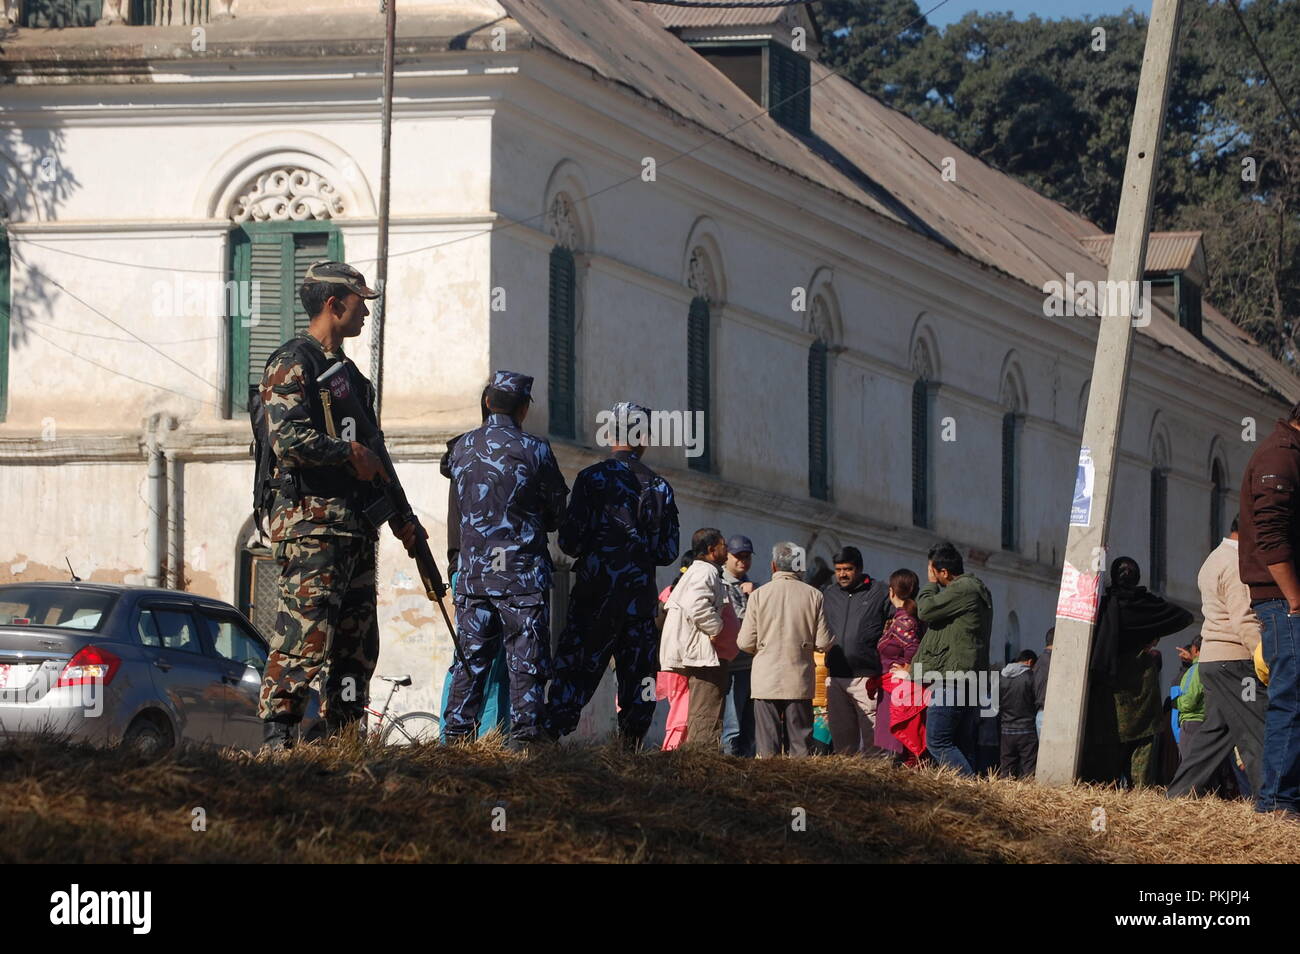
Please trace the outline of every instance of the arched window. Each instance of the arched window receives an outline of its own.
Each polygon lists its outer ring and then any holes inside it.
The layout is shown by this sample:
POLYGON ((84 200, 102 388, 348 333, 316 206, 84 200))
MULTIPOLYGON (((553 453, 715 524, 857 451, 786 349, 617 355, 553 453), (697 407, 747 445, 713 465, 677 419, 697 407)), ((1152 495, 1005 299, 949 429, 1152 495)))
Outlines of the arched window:
POLYGON ((576 270, 572 250, 556 245, 550 253, 548 323, 549 432, 555 436, 572 439, 576 437, 576 319, 575 296, 576 270))
POLYGON ((550 252, 548 311, 548 409, 549 433, 553 436, 570 439, 576 439, 577 395, 577 350, 576 331, 577 317, 575 248, 578 242, 576 217, 567 194, 557 192, 548 212, 548 224, 556 243, 550 252))
POLYGON ((817 293, 813 295, 808 325, 815 338, 809 347, 807 362, 808 424, 808 477, 809 495, 814 499, 829 500, 831 495, 830 454, 830 343, 835 333, 836 324, 832 310, 834 305, 827 299, 828 289, 825 294, 817 293))
POLYGON ((687 284, 694 293, 690 303, 687 324, 687 410, 701 415, 703 422, 703 436, 702 451, 698 456, 688 458, 689 468, 703 472, 712 472, 714 463, 712 449, 712 316, 710 303, 717 298, 714 264, 708 252, 701 246, 696 246, 691 252, 688 264, 687 284))
POLYGON ((1001 404, 1005 410, 1002 418, 1001 491, 1001 545, 1004 550, 1015 551, 1019 549, 1019 469, 1022 398, 1018 375, 1010 372, 1004 379, 1001 397, 1001 404))
POLYGON ((1169 452, 1163 436, 1157 436, 1154 442, 1150 475, 1150 568, 1149 572, 1150 588, 1153 592, 1162 592, 1166 583, 1167 563, 1167 477, 1169 462, 1169 452))
POLYGON ((707 423, 710 419, 711 359, 710 309, 707 298, 696 296, 691 300, 688 318, 687 349, 688 353, 687 370, 688 410, 702 415, 705 422, 705 439, 702 453, 689 459, 689 466, 693 469, 706 472, 711 470, 711 443, 707 438, 707 423))
POLYGON ((1227 517, 1227 507, 1228 491, 1224 469, 1221 460, 1215 459, 1211 466, 1210 523, 1209 527, 1211 548, 1217 547, 1222 539, 1227 536, 1230 523, 1227 517))
POLYGON ((912 465, 912 521, 914 526, 924 528, 931 527, 931 431, 930 422, 935 386, 932 382, 933 366, 928 347, 921 341, 913 355, 913 368, 917 375, 912 391, 911 413, 912 465))
POLYGON ((310 318, 302 309, 298 292, 308 267, 317 260, 344 260, 342 236, 332 218, 345 213, 344 202, 332 184, 314 170, 285 166, 260 173, 240 190, 228 212, 234 226, 230 239, 230 273, 234 284, 228 288, 229 344, 228 417, 246 411, 251 388, 259 386, 270 353, 307 326, 310 318))
POLYGON ((236 587, 238 609, 251 621, 264 637, 270 639, 274 633, 279 604, 278 586, 279 568, 266 541, 260 538, 254 527, 253 518, 249 516, 239 531, 236 555, 237 582, 236 587))

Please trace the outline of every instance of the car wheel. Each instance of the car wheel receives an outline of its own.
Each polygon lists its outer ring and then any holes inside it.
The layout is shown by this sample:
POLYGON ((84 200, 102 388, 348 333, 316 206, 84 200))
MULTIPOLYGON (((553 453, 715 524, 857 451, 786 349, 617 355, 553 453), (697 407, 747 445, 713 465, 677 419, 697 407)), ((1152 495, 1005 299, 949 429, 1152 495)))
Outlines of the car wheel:
POLYGON ((173 742, 171 729, 161 725, 150 715, 140 715, 131 723, 123 737, 123 745, 148 758, 152 758, 160 756, 172 748, 173 742))

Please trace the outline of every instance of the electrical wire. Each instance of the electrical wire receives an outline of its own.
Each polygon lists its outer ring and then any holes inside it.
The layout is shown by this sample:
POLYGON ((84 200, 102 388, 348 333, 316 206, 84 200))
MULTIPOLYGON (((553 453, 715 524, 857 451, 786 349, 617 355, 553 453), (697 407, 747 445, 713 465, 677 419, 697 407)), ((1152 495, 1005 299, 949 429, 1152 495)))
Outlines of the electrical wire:
POLYGON ((207 380, 187 366, 164 352, 151 343, 140 337, 128 328, 88 303, 56 280, 33 266, 20 255, 14 255, 28 271, 39 276, 63 292, 81 305, 144 345, 164 359, 219 393, 221 389, 207 380))
POLYGON ((223 410, 219 406, 212 402, 194 395, 141 379, 95 360, 68 348, 35 330, 29 328, 26 333, 30 334, 44 341, 53 347, 73 357, 77 358, 114 375, 157 390, 165 391, 216 409, 223 410))
MULTIPOLYGON (((828 68, 824 76, 777 102, 719 133, 715 133, 700 144, 657 163, 657 168, 661 168, 679 160, 691 156, 761 118, 780 106, 800 96, 833 76, 843 76, 843 70, 828 68)), ((389 260, 438 249, 537 222, 545 218, 547 212, 543 211, 532 216, 507 222, 440 242, 401 251, 389 252, 389 260)), ((193 272, 211 275, 211 270, 176 268, 115 261, 40 244, 21 238, 22 243, 50 251, 104 264, 130 268, 135 267, 180 272, 193 272)), ((951 0, 940 0, 938 2, 898 30, 880 39, 866 48, 866 52, 878 50, 910 29, 947 4, 951 0)), ((642 174, 637 172, 586 195, 573 199, 575 205, 584 204, 618 187, 639 180, 642 174)), ((377 258, 349 260, 352 265, 366 265, 378 262, 377 258)), ((796 5, 784 2, 767 4, 771 6, 796 5)))
POLYGON ((1239 6, 1239 0, 1229 0, 1229 4, 1244 35, 1259 62, 1269 84, 1273 89, 1280 103, 1290 120, 1293 133, 1300 132, 1300 120, 1297 120, 1296 114, 1284 96, 1274 77, 1271 69, 1262 52, 1258 46, 1245 21, 1239 6))

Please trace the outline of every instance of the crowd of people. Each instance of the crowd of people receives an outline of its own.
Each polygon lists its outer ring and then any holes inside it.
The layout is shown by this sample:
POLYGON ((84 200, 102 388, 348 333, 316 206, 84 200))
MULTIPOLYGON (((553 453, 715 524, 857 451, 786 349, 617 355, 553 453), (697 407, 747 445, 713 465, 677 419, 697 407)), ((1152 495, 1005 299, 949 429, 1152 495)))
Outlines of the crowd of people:
MULTIPOLYGON (((951 543, 937 543, 928 553, 925 583, 907 566, 878 577, 867 571, 860 549, 844 546, 820 575, 809 570, 805 549, 788 540, 771 547, 769 581, 755 581, 755 546, 748 536, 706 527, 695 531, 673 582, 660 592, 652 638, 638 598, 639 625, 608 628, 610 615, 583 602, 584 579, 614 573, 586 543, 591 516, 573 516, 578 488, 560 525, 560 548, 587 568, 570 603, 584 622, 568 624, 559 644, 575 645, 575 630, 596 626, 600 650, 587 659, 584 691, 575 695, 560 665, 549 696, 570 700, 570 727, 612 656, 619 671, 619 727, 629 745, 639 747, 649 722, 646 695, 668 703, 662 746, 716 748, 736 757, 843 755, 882 758, 903 766, 931 762, 967 774, 1035 775, 1055 634, 1049 628, 1042 654, 1027 649, 991 668, 992 595, 951 543), (651 659, 654 691, 637 696, 642 716, 630 721, 623 710, 651 659), (637 632, 641 670, 621 664, 618 650, 637 632)), ((1141 569, 1133 558, 1119 557, 1108 569, 1089 660, 1086 720, 1079 774, 1083 780, 1126 787, 1167 785, 1169 794, 1259 795, 1264 781, 1264 726, 1269 694, 1251 659, 1260 641, 1260 621, 1238 565, 1238 525, 1208 558, 1198 578, 1205 620, 1201 635, 1178 651, 1185 668, 1172 692, 1162 691, 1160 641, 1191 626, 1193 614, 1141 586, 1141 569)), ((652 533, 658 550, 641 558, 641 588, 671 553, 677 528, 665 521, 652 533)), ((604 546, 623 560, 636 561, 636 520, 612 521, 621 542, 604 546)), ((649 475, 639 493, 655 488, 670 503, 671 488, 639 462, 643 447, 621 446, 611 460, 633 461, 649 475)), ((664 521, 676 508, 661 506, 654 512, 664 521)), ((581 506, 590 506, 594 495, 584 490, 581 506)))
MULTIPOLYGON (((768 582, 757 583, 753 540, 710 527, 696 529, 672 583, 660 592, 653 624, 645 606, 655 568, 676 557, 676 510, 668 483, 640 462, 645 447, 620 445, 609 460, 580 473, 565 516, 557 519, 559 548, 574 559, 579 572, 548 695, 550 737, 570 733, 612 658, 618 675, 619 731, 630 748, 641 747, 656 699, 668 701, 662 748, 701 747, 740 757, 843 755, 882 758, 903 766, 931 762, 965 774, 1035 775, 1055 632, 1049 629, 1043 654, 1027 649, 991 667, 992 595, 951 543, 938 543, 928 552, 925 583, 907 566, 878 577, 867 571, 860 549, 844 546, 821 574, 810 569, 804 548, 791 541, 771 547, 768 582), (658 499, 647 523, 646 499, 658 499), (634 586, 609 585, 632 575, 634 586), (635 467, 640 481, 626 481, 635 467)), ((1089 660, 1086 719, 1079 774, 1083 780, 1130 787, 1166 784, 1170 794, 1252 795, 1261 791, 1267 690, 1249 660, 1260 640, 1251 589, 1238 571, 1236 522, 1230 535, 1208 558, 1199 578, 1205 621, 1200 637, 1179 650, 1185 669, 1172 693, 1162 691, 1160 641, 1191 626, 1193 614, 1143 587, 1138 562, 1122 556, 1109 567, 1089 660), (1230 690, 1250 670, 1250 693, 1230 690)), ((505 688, 511 668, 502 662, 484 695, 500 699, 498 721, 510 718, 505 688)))
MULTIPOLYGON (((644 463, 647 408, 623 401, 608 414, 621 424, 607 458, 580 471, 571 491, 548 442, 522 429, 533 400, 531 376, 495 371, 482 396, 482 426, 450 440, 441 468, 449 483, 448 552, 456 612, 457 657, 445 682, 442 726, 447 743, 465 743, 499 725, 518 748, 553 742, 574 731, 612 660, 616 672, 618 736, 633 751, 643 747, 660 698, 669 701, 664 746, 717 747, 734 756, 870 755, 906 765, 928 760, 968 775, 992 770, 1023 777, 1034 773, 1051 668, 1052 631, 1042 658, 1027 650, 991 670, 992 595, 951 543, 937 543, 928 553, 925 584, 909 567, 875 578, 851 545, 834 554, 831 580, 809 573, 805 549, 787 540, 772 546, 768 582, 750 579, 757 550, 748 537, 700 527, 673 583, 656 597, 656 571, 679 559, 679 519, 672 487, 644 463), (574 561, 574 580, 563 630, 551 647, 552 544, 574 561)), ((1198 574, 1204 620, 1199 639, 1180 650, 1186 670, 1168 697, 1161 688, 1159 642, 1191 625, 1192 614, 1142 587, 1138 562, 1123 556, 1110 566, 1088 661, 1085 728, 1080 774, 1086 780, 1136 786, 1167 783, 1170 796, 1211 793, 1253 795, 1258 811, 1300 813, 1300 438, 1300 404, 1257 448, 1243 476, 1239 518, 1198 574)), ((329 395, 314 384, 333 363, 344 366, 349 388, 369 408, 374 389, 343 352, 343 340, 359 334, 375 291, 345 262, 315 262, 299 291, 309 326, 270 355, 254 405, 254 426, 274 460, 254 489, 259 520, 265 519, 280 562, 279 613, 258 705, 269 749, 294 745, 312 681, 328 667, 322 707, 330 732, 350 731, 364 718, 365 694, 378 655, 374 547, 380 528, 366 503, 389 474, 371 449, 336 432, 329 395)), ((388 519, 389 528, 413 554, 428 535, 412 513, 388 519)))

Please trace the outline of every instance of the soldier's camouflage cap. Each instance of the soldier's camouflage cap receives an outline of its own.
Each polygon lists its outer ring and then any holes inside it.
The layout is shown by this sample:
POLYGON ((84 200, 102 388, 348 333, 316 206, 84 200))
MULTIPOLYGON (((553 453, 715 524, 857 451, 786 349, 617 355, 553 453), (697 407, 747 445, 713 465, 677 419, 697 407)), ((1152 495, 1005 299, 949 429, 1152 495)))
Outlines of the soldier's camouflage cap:
POLYGON ((347 290, 358 295, 364 299, 376 299, 381 294, 367 286, 364 277, 359 271, 345 263, 332 261, 319 261, 310 265, 304 277, 303 284, 320 282, 341 285, 347 290))
POLYGON ((525 398, 531 398, 531 388, 533 384, 534 378, 517 372, 503 370, 499 370, 494 372, 491 382, 489 386, 494 390, 505 393, 519 395, 525 398))

